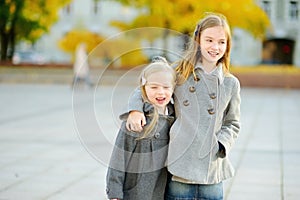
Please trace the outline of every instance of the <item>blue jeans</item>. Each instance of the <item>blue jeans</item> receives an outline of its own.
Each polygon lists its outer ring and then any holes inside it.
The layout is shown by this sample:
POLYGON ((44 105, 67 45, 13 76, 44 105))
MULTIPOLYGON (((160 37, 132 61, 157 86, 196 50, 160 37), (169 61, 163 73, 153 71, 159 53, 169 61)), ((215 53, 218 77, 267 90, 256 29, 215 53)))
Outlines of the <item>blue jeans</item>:
POLYGON ((166 189, 166 200, 223 200, 223 186, 222 182, 215 184, 205 185, 207 184, 186 184, 170 180, 169 179, 166 189))

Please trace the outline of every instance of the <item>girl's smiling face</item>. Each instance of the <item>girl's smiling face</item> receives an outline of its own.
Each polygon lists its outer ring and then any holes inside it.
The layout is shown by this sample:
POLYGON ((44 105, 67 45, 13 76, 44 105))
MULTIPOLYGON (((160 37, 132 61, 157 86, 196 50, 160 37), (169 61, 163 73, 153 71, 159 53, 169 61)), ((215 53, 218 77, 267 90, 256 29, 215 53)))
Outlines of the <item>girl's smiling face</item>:
POLYGON ((202 31, 201 34, 200 40, 200 44, 202 59, 203 64, 212 64, 216 65, 216 64, 220 58, 221 59, 224 55, 226 50, 227 44, 227 39, 225 31, 223 27, 221 26, 216 26, 214 27, 208 28, 202 31))
POLYGON ((151 104, 152 104, 158 108, 160 108, 164 109, 165 107, 169 102, 171 98, 173 91, 174 88, 172 84, 173 78, 171 74, 167 72, 163 71, 159 71, 161 72, 157 72, 153 73, 147 77, 147 81, 145 87, 145 89, 147 97, 151 104))

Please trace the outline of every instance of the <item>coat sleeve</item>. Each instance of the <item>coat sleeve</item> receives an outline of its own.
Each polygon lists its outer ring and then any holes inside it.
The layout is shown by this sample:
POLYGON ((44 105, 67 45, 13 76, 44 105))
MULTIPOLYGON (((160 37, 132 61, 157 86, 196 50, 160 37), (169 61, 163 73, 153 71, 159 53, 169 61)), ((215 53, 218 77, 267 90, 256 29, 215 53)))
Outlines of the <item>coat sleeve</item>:
POLYGON ((240 129, 240 105, 241 101, 240 96, 240 85, 239 81, 235 77, 235 84, 233 88, 232 93, 231 99, 224 114, 223 121, 221 129, 221 133, 220 133, 218 138, 220 148, 218 154, 219 157, 225 157, 229 152, 234 142, 238 136, 240 129))
POLYGON ((143 112, 143 107, 144 103, 142 99, 142 96, 141 91, 138 87, 129 98, 128 107, 128 112, 135 110, 142 112, 143 112))
POLYGON ((138 88, 136 88, 133 93, 129 98, 128 104, 127 108, 125 105, 125 107, 121 113, 123 113, 118 117, 122 120, 127 120, 128 116, 131 111, 138 111, 143 112, 143 108, 144 104, 141 93, 141 90, 138 88))
POLYGON ((125 179, 127 166, 129 161, 132 154, 133 149, 135 149, 136 144, 136 140, 132 137, 127 134, 126 133, 125 122, 123 122, 119 131, 118 135, 116 139, 114 148, 111 157, 109 167, 107 172, 106 181, 107 186, 106 189, 107 197, 110 199, 116 198, 119 199, 123 199, 123 190, 125 179))

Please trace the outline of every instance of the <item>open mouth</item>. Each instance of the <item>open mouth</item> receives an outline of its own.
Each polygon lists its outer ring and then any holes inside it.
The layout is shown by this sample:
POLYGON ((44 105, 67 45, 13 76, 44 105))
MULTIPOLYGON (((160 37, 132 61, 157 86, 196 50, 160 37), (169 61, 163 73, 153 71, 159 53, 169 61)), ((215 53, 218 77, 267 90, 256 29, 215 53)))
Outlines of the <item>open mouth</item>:
POLYGON ((220 53, 214 52, 208 52, 208 54, 212 56, 213 57, 219 56, 217 55, 220 53))
POLYGON ((164 103, 164 102, 166 98, 164 97, 159 97, 154 99, 156 99, 156 100, 159 104, 164 103))

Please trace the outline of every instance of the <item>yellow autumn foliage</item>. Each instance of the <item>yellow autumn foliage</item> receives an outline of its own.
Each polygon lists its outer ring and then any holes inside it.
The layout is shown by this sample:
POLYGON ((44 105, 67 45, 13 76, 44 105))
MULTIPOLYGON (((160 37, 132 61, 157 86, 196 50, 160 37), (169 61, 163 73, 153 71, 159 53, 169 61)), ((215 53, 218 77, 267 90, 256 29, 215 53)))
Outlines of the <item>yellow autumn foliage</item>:
POLYGON ((24 8, 22 11, 22 15, 25 16, 28 21, 35 21, 39 23, 39 28, 35 28, 26 36, 29 40, 34 41, 39 38, 46 32, 48 32, 53 24, 54 23, 58 20, 59 15, 58 10, 64 6, 71 2, 71 0, 46 0, 42 1, 38 0, 33 0, 29 1, 24 1, 24 8))
POLYGON ((75 29, 70 31, 66 34, 65 36, 58 41, 58 46, 64 51, 73 54, 78 44, 83 43, 85 43, 87 46, 87 51, 90 52, 100 43, 104 40, 104 38, 98 34, 96 33, 91 32, 87 30, 79 30, 75 29))
POLYGON ((205 12, 217 12, 225 15, 227 18, 232 28, 236 27, 241 28, 247 31, 255 37, 259 38, 263 38, 266 32, 270 26, 270 22, 266 14, 257 4, 255 0, 215 0, 211 1, 203 0, 150 0, 115 0, 128 5, 130 5, 140 9, 140 15, 136 17, 133 21, 126 23, 119 22, 119 24, 115 21, 112 23, 123 30, 138 27, 154 26, 168 28, 185 33, 191 33, 194 29, 195 25, 205 12))
POLYGON ((121 34, 120 36, 115 36, 117 37, 107 39, 102 42, 95 48, 91 54, 92 57, 102 58, 102 60, 105 60, 105 64, 109 64, 114 67, 133 67, 148 62, 148 58, 143 52, 141 48, 141 44, 140 41, 135 39, 133 34, 129 36, 125 34, 121 34))
POLYGON ((110 38, 106 40, 101 36, 99 34, 93 33, 87 30, 82 30, 74 29, 66 34, 63 38, 59 40, 58 44, 60 48, 66 52, 71 53, 73 56, 77 45, 84 42, 87 46, 87 50, 89 53, 89 58, 92 63, 95 59, 97 63, 93 64, 97 66, 101 65, 103 66, 111 63, 111 66, 116 67, 130 67, 135 66, 148 61, 148 58, 143 53, 140 46, 140 41, 135 39, 135 35, 131 35, 127 37, 126 34, 114 38, 110 38))

